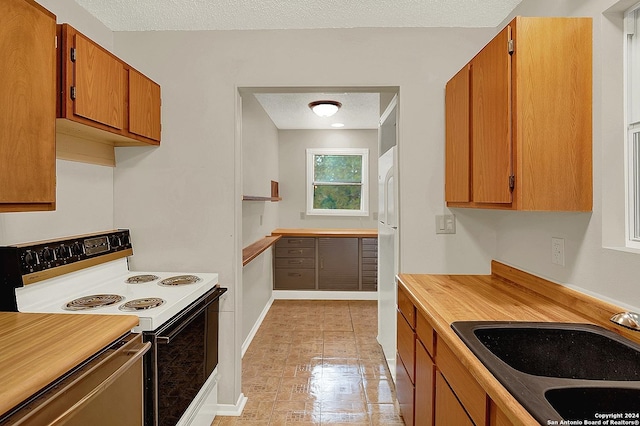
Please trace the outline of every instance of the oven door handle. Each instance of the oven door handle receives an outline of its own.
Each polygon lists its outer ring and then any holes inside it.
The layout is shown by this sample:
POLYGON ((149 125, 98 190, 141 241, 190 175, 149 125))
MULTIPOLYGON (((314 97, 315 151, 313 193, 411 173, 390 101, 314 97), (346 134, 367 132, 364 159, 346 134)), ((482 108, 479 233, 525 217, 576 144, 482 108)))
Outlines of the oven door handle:
POLYGON ((206 304, 199 308, 193 313, 188 316, 184 321, 180 321, 180 325, 166 334, 162 336, 156 336, 155 341, 159 344, 168 344, 185 328, 196 318, 201 314, 213 303, 218 300, 219 300, 219 296, 209 301, 206 302, 206 304))

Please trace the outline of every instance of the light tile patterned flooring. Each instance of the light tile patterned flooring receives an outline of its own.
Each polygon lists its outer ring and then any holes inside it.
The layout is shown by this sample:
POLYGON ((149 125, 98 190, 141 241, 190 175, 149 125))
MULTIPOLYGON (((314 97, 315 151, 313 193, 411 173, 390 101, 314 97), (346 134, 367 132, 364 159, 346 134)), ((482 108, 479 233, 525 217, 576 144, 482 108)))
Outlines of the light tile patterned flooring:
POLYGON ((242 391, 249 399, 240 417, 216 417, 212 426, 258 425, 265 426, 347 425, 352 426, 403 425, 396 402, 394 386, 381 349, 377 341, 377 301, 313 301, 275 300, 243 359, 242 391))

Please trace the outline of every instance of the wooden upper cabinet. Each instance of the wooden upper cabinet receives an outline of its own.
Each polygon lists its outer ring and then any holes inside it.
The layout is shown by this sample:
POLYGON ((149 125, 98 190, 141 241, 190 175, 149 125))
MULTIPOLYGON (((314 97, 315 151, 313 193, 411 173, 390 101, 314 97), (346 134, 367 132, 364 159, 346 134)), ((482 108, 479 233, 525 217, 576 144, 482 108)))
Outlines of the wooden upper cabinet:
POLYGON ((160 86, 145 76, 134 69, 129 69, 129 132, 158 141, 160 141, 161 127, 161 101, 160 86))
POLYGON ((446 163, 445 192, 445 198, 447 202, 467 202, 471 201, 470 194, 470 128, 470 65, 466 65, 447 83, 445 100, 446 116, 446 144, 445 159, 446 163))
POLYGON ((71 55, 74 71, 74 80, 70 95, 72 102, 74 114, 117 129, 124 129, 125 84, 125 72, 122 62, 79 33, 75 33, 73 51, 71 55))
POLYGON ((471 62, 472 74, 471 81, 472 117, 471 143, 473 155, 472 168, 473 201, 480 203, 512 203, 512 196, 509 181, 512 174, 511 119, 510 97, 511 93, 511 60, 508 47, 510 27, 505 27, 471 62))
POLYGON ((55 83, 56 70, 55 51, 56 17, 33 0, 3 0, 0 4, 0 52, 2 56, 0 63, 0 166, 0 211, 55 210, 56 188, 55 149, 55 83))
POLYGON ((58 95, 57 124, 58 158, 115 166, 114 146, 159 145, 161 123, 160 86, 108 51, 67 24, 60 24, 58 28, 58 67, 60 71, 58 95))
MULTIPOLYGON (((470 160, 467 166, 461 161, 446 161, 446 200, 449 207, 471 207, 550 211, 590 211, 592 207, 592 18, 549 18, 517 17, 467 64, 470 73, 468 138, 467 143, 470 150, 470 160), (465 175, 471 190, 468 198, 450 191, 449 187, 460 187, 465 175)), ((446 86, 447 113, 446 152, 457 150, 465 136, 463 130, 448 131, 465 123, 462 113, 450 113, 449 103, 462 97, 454 91, 456 80, 461 79, 458 72, 446 86)))

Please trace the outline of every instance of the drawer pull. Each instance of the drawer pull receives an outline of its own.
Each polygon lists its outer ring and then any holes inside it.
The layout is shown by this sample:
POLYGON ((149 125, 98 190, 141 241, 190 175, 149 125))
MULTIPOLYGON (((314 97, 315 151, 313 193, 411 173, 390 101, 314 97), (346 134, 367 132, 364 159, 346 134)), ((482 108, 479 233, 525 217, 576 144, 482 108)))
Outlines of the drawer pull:
POLYGON ((304 252, 300 249, 296 250, 289 250, 288 253, 291 254, 301 254, 304 252))
POLYGON ((288 244, 301 244, 302 242, 302 240, 300 239, 289 239, 288 242, 288 244))
POLYGON ((289 264, 302 264, 303 262, 303 260, 301 259, 293 259, 288 261, 289 264))
POLYGON ((288 273, 288 276, 293 277, 300 277, 303 275, 300 273, 295 273, 292 272, 288 273))

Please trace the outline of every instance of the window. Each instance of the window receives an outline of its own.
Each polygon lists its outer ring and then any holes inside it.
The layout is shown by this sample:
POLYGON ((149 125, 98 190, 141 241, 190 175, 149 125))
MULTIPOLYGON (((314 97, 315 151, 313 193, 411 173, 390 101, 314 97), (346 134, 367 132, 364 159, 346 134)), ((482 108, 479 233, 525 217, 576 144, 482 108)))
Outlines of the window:
POLYGON ((626 150, 627 162, 627 222, 628 232, 627 245, 631 247, 640 248, 640 3, 625 13, 625 55, 625 96, 627 140, 626 150))
POLYGON ((344 148, 340 149, 307 149, 307 214, 316 215, 368 216, 368 149, 344 148))

